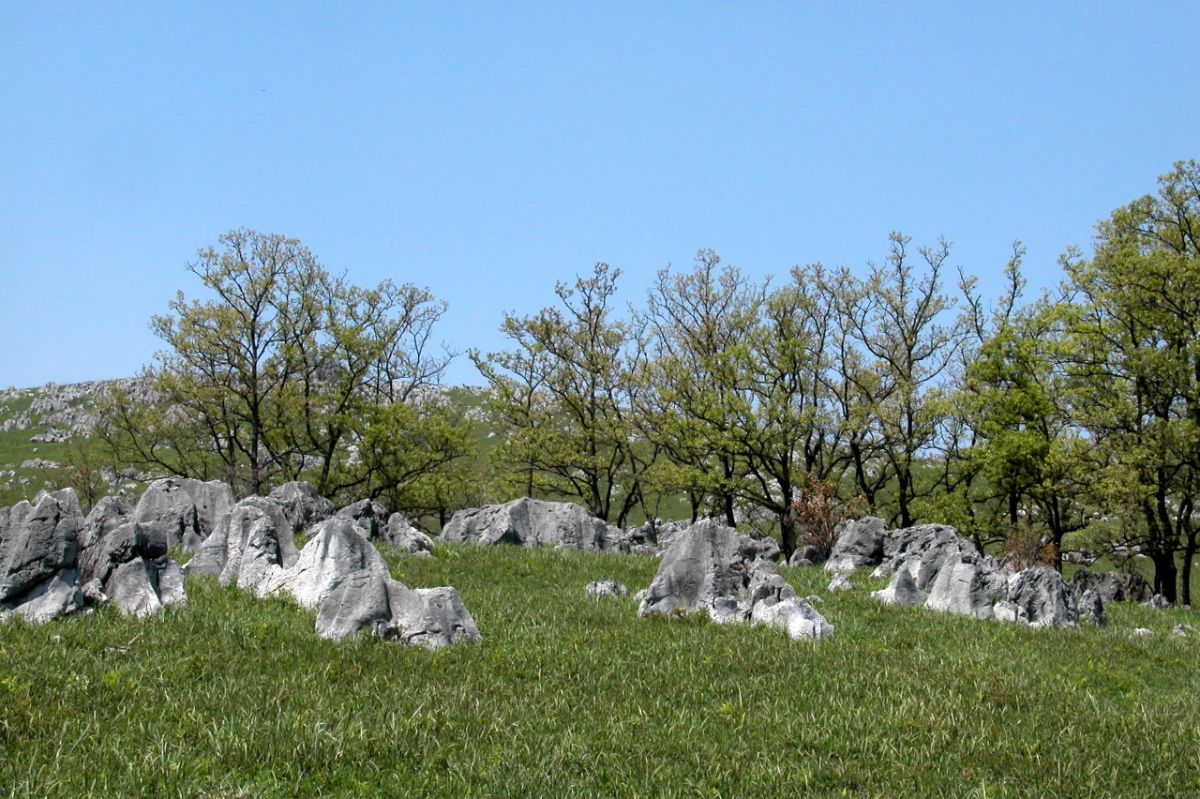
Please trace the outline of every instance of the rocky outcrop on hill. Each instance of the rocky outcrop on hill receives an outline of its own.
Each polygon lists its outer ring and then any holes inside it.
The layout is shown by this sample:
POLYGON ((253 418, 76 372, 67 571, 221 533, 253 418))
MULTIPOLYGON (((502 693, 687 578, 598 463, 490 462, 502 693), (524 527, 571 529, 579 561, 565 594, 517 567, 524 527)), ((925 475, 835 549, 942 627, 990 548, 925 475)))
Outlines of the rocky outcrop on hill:
POLYGON ((552 502, 522 497, 508 503, 460 511, 454 515, 441 534, 443 540, 449 542, 471 542, 483 544, 511 544, 529 547, 548 546, 589 550, 628 551, 631 544, 626 532, 588 515, 585 509, 572 503, 552 502))
POLYGON ((71 488, 51 493, 42 492, 33 502, 23 501, 9 508, 0 508, 0 615, 17 614, 36 624, 82 609, 83 602, 77 565, 78 535, 82 522, 81 508, 71 488))
POLYGON ((880 602, 925 608, 983 619, 995 619, 1036 626, 1073 626, 1082 621, 1103 625, 1106 619, 1098 593, 1089 594, 1087 600, 1069 588, 1057 571, 1043 567, 1014 572, 991 557, 979 554, 970 542, 960 537, 952 527, 933 524, 890 530, 879 519, 866 519, 846 525, 834 547, 826 568, 839 574, 854 565, 854 569, 875 566, 874 576, 892 575, 888 587, 873 594, 880 602))
POLYGON ((804 600, 798 598, 770 561, 754 557, 758 549, 756 541, 710 519, 698 522, 677 535, 663 555, 659 568, 639 607, 639 616, 687 614, 705 611, 717 623, 750 622, 778 626, 793 637, 825 637, 833 634, 834 628, 804 600))
POLYGON ((234 505, 233 493, 229 485, 220 481, 205 482, 191 478, 171 477, 153 481, 139 500, 133 514, 133 520, 142 526, 145 536, 164 550, 173 546, 179 546, 186 550, 195 549, 214 532, 234 505))
POLYGON ((368 539, 378 539, 383 538, 391 515, 387 508, 378 502, 370 499, 362 499, 347 506, 337 511, 337 516, 350 519, 361 529, 368 539))

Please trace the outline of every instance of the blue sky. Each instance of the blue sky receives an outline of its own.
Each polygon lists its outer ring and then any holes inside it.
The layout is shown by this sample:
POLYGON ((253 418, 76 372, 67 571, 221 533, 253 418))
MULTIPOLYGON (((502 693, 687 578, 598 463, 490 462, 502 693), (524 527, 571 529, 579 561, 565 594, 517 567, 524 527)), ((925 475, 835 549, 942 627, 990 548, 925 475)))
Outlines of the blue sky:
MULTIPOLYGON (((28 3, 0 0, 0 387, 133 375, 159 348, 147 325, 178 289, 198 290, 183 265, 226 230, 241 226, 298 237, 330 268, 363 285, 387 278, 426 286, 451 305, 439 335, 456 349, 503 347, 497 332, 504 311, 529 313, 553 301, 553 286, 605 261, 623 269, 623 299, 638 302, 653 272, 669 263, 686 268, 698 248, 711 248, 749 273, 783 275, 791 264, 819 261, 858 268, 885 255, 889 230, 902 230, 921 244, 943 236, 954 243, 952 260, 994 290, 1014 238, 1027 243, 1027 271, 1035 286, 1058 280, 1057 257, 1070 243, 1088 247, 1096 221, 1144 192, 1178 159, 1200 158, 1197 50, 1200 3, 418 3, 340 4, 28 3)), ((447 374, 451 383, 479 381, 465 356, 447 374)))

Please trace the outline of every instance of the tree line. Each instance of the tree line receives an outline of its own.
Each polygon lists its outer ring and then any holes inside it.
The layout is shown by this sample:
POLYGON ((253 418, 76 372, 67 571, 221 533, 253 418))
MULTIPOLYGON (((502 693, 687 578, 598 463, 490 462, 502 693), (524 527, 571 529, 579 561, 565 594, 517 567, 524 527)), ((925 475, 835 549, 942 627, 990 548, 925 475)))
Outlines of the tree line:
POLYGON ((522 495, 579 500, 595 515, 620 525, 681 509, 685 515, 771 520, 786 554, 818 537, 811 509, 853 506, 901 526, 930 521, 952 524, 983 548, 1023 548, 1058 565, 1067 536, 1099 550, 1146 554, 1154 563, 1156 591, 1189 604, 1200 462, 1200 166, 1189 160, 1159 179, 1158 190, 1118 209, 1099 224, 1091 257, 1070 249, 1061 257, 1062 283, 1036 297, 1027 296, 1021 244, 1008 257, 1001 296, 983 298, 973 277, 951 269, 949 243, 915 246, 908 236, 892 233, 884 259, 860 271, 813 264, 795 267, 782 279, 755 280, 705 249, 688 269, 662 269, 639 304, 619 304, 620 271, 601 262, 589 274, 556 286, 554 302, 532 315, 504 315, 502 349, 467 353, 486 382, 492 439, 437 387, 451 354, 433 345, 433 330, 446 308, 428 290, 386 282, 365 290, 331 274, 296 240, 244 230, 231 232, 189 266, 210 295, 203 301, 178 296, 152 325, 166 346, 145 374, 156 402, 111 396, 102 435, 119 461, 178 474, 226 479, 243 493, 258 493, 282 480, 307 478, 326 496, 385 497, 396 507, 444 516, 458 507, 522 495))

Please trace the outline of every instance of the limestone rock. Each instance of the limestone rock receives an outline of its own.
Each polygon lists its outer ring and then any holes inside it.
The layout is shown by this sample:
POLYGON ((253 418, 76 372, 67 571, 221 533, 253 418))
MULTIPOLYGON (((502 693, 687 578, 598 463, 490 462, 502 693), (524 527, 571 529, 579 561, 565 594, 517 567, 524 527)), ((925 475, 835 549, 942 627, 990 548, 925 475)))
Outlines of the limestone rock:
POLYGON ((639 609, 639 615, 683 613, 692 613, 712 605, 718 597, 735 597, 749 585, 750 571, 742 552, 741 536, 732 528, 726 527, 708 518, 693 525, 683 534, 679 535, 664 553, 657 572, 639 609))
POLYGON ((626 586, 616 580, 609 578, 599 580, 590 582, 585 586, 585 590, 588 595, 595 597, 623 597, 627 595, 628 591, 626 586))
POLYGON ((0 614, 10 613, 24 617, 29 623, 41 624, 82 609, 83 603, 78 571, 72 567, 57 572, 10 602, 0 602, 0 614))
POLYGON ((1048 567, 1035 567, 1020 571, 1008 580, 1007 600, 1016 607, 1016 620, 1034 627, 1059 626, 1074 626, 1078 619, 1078 612, 1073 593, 1069 589, 1057 571, 1048 567))
POLYGON ((234 504, 232 490, 227 484, 219 481, 205 482, 190 478, 171 477, 153 481, 139 500, 133 514, 133 520, 142 526, 148 539, 165 552, 169 547, 179 546, 186 550, 193 550, 213 533, 234 504))
POLYGON ((868 517, 844 523, 838 533, 838 537, 830 553, 825 569, 831 572, 850 571, 855 569, 878 564, 883 557, 886 526, 883 520, 876 517, 868 517))
POLYGON ((970 616, 980 619, 989 619, 993 617, 993 605, 999 600, 1004 598, 1004 583, 1002 578, 998 580, 976 561, 954 556, 942 566, 932 584, 926 604, 930 609, 970 616))
POLYGON ((765 624, 783 629, 792 640, 804 638, 813 638, 818 639, 831 637, 836 629, 818 612, 804 600, 794 596, 775 603, 759 603, 753 606, 750 617, 751 622, 755 624, 765 624))
POLYGON ((78 534, 82 521, 78 500, 71 488, 51 493, 41 492, 33 502, 23 501, 9 508, 0 508, 0 603, 17 603, 20 597, 64 570, 73 570, 76 565, 78 550, 78 534))
POLYGON ((407 517, 399 513, 393 513, 388 519, 382 536, 387 543, 394 548, 413 554, 426 555, 432 550, 434 543, 432 539, 411 523, 407 517))
POLYGON ((583 507, 570 503, 551 502, 528 498, 521 498, 505 504, 460 511, 454 515, 441 534, 443 540, 449 542, 472 542, 484 544, 511 544, 529 547, 552 546, 590 550, 628 551, 629 545, 625 532, 587 514, 583 507))
POLYGON ((338 511, 336 515, 340 517, 350 519, 361 528, 368 539, 378 539, 384 537, 390 515, 388 509, 381 504, 370 499, 363 499, 349 505, 338 511))
POLYGON ((902 569, 893 574, 891 580, 886 588, 872 593, 873 597, 886 604, 890 604, 913 607, 923 605, 929 596, 918 587, 910 571, 902 569))
POLYGON ((836 573, 830 581, 827 587, 827 591, 832 592, 852 590, 853 586, 849 579, 845 573, 836 573))
POLYGON ((1105 627, 1107 623, 1107 615, 1099 591, 1089 590, 1076 600, 1078 617, 1079 622, 1087 622, 1099 627, 1105 627))
POLYGON ((362 529, 348 517, 334 516, 319 524, 291 567, 275 574, 262 588, 264 594, 282 591, 290 594, 301 606, 315 610, 338 583, 352 573, 369 570, 387 576, 388 567, 380 554, 363 533, 362 529))
POLYGON ((1153 590, 1144 578, 1136 572, 1123 573, 1117 572, 1094 572, 1087 569, 1079 569, 1072 575, 1071 588, 1077 597, 1082 597, 1087 590, 1096 591, 1103 602, 1121 601, 1148 602, 1153 598, 1153 590))
POLYGON ((322 637, 339 640, 365 629, 375 636, 435 649, 454 644, 482 640, 479 631, 454 588, 410 589, 375 569, 363 569, 351 573, 338 582, 321 602, 316 623, 317 632, 322 637))
POLYGON ((267 498, 277 503, 290 523, 294 532, 306 530, 333 515, 335 509, 332 501, 320 495, 314 487, 303 481, 291 481, 272 490, 267 498))
POLYGON ((820 551, 817 547, 810 544, 798 548, 794 551, 788 561, 788 565, 794 567, 816 565, 824 561, 820 551))
POLYGON ((204 541, 197 553, 185 568, 186 574, 218 574, 222 585, 234 583, 241 589, 261 594, 279 577, 279 573, 293 565, 298 558, 291 524, 275 502, 259 497, 248 497, 234 506, 211 536, 204 541))

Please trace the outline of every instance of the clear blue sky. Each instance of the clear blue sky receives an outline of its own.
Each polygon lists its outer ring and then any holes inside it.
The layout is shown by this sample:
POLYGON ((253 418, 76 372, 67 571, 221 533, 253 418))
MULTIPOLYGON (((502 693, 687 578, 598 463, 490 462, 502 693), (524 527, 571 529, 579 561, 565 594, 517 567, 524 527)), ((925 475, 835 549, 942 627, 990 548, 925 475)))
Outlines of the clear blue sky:
MULTIPOLYGON (((1036 285, 1057 281, 1056 258, 1069 243, 1088 247, 1096 221, 1154 186, 1176 159, 1200 158, 1199 3, 487 3, 326 4, 38 3, 0 0, 0 387, 132 375, 159 348, 147 325, 177 289, 197 293, 184 264, 227 229, 242 226, 299 237, 330 268, 366 285, 387 277, 426 286, 451 305, 439 335, 457 349, 496 349, 503 311, 532 312, 553 300, 552 287, 604 260, 624 270, 624 299, 638 301, 652 273, 669 263, 687 267, 698 248, 711 248, 752 274, 784 274, 791 264, 816 261, 857 267, 885 255, 888 231, 900 229, 922 244, 943 236, 955 243, 952 260, 993 287, 1015 237, 1027 242, 1029 275, 1036 285)), ((478 382, 465 356, 447 375, 451 382, 478 382)))

